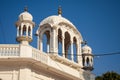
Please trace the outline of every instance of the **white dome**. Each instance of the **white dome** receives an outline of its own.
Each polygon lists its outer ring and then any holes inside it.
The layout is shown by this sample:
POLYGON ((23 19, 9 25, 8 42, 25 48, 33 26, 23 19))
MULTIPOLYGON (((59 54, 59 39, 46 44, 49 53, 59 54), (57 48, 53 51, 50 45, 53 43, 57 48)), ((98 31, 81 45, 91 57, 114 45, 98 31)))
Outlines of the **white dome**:
POLYGON ((50 26, 55 28, 58 27, 58 25, 62 24, 62 23, 68 25, 69 28, 73 29, 73 31, 75 31, 79 36, 82 41, 83 40, 82 37, 79 31, 77 29, 70 21, 60 15, 53 15, 46 18, 41 21, 39 25, 39 27, 38 30, 37 30, 38 32, 35 33, 39 33, 41 27, 47 24, 50 25, 50 26), (57 26, 56 26, 57 25, 57 26))
POLYGON ((19 19, 20 21, 27 20, 32 21, 33 19, 32 15, 26 11, 25 11, 19 15, 19 19))
POLYGON ((52 15, 54 16, 50 16, 46 18, 42 21, 41 20, 40 26, 45 24, 56 25, 54 24, 59 24, 61 22, 67 23, 74 27, 76 29, 74 25, 68 20, 61 16, 57 15, 52 15))
POLYGON ((91 47, 90 47, 87 45, 86 45, 82 47, 82 53, 85 54, 92 54, 92 50, 91 47))

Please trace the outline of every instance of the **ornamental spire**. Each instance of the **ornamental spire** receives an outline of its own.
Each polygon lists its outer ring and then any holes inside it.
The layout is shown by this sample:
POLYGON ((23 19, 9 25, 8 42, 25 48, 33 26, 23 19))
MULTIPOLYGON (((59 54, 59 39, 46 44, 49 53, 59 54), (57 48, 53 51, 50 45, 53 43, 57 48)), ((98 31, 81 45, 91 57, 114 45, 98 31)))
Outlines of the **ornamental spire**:
POLYGON ((28 7, 26 6, 25 5, 24 11, 28 11, 28 7))
POLYGON ((58 8, 58 15, 62 16, 61 15, 62 13, 62 9, 60 5, 58 8))
POLYGON ((83 41, 82 43, 83 45, 87 45, 87 41, 83 41))

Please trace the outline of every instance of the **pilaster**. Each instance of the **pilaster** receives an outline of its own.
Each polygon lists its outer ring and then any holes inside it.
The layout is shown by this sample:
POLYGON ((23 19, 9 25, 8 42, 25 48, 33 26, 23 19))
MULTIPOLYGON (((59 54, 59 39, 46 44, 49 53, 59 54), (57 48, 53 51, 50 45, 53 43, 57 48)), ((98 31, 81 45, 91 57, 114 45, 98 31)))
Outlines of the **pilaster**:
POLYGON ((30 69, 25 66, 20 66, 19 75, 19 80, 32 80, 31 77, 31 69, 30 69))

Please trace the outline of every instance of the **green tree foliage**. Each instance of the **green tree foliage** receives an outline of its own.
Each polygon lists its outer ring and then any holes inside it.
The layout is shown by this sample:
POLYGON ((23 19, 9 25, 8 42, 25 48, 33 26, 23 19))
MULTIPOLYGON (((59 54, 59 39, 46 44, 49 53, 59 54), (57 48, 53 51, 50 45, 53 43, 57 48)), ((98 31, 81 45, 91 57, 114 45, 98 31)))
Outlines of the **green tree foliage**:
POLYGON ((120 80, 120 74, 117 73, 112 71, 113 72, 108 72, 104 73, 102 76, 98 76, 94 79, 97 80, 120 80))

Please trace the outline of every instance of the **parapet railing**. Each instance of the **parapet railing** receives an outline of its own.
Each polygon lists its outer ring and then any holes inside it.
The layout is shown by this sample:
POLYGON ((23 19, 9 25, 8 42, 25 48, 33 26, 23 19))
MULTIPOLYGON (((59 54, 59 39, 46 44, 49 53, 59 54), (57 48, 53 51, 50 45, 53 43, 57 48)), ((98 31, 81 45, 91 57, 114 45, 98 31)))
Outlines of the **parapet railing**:
MULTIPOLYGON (((77 67, 79 71, 80 70, 79 76, 81 77, 84 76, 83 78, 87 76, 90 78, 93 78, 93 80, 95 76, 93 75, 95 74, 91 74, 87 71, 81 71, 80 66, 79 68, 78 64, 74 63, 73 65, 73 62, 71 62, 56 55, 51 55, 45 54, 47 53, 42 52, 39 50, 35 48, 31 47, 32 51, 33 52, 29 54, 33 54, 31 56, 31 58, 46 64, 48 64, 49 55, 50 56, 52 59, 53 57, 55 61, 58 61, 62 64, 71 66, 77 69, 77 67)), ((4 58, 9 57, 20 57, 20 48, 19 44, 0 44, 0 57, 6 57, 4 58)))
MULTIPOLYGON (((0 57, 20 57, 20 48, 19 44, 0 44, 0 57)), ((47 63, 48 59, 48 55, 46 53, 42 52, 41 52, 37 49, 32 47, 31 50, 32 48, 32 53, 29 53, 33 55, 30 57, 41 62, 46 63, 47 63)), ((27 56, 26 55, 26 57, 27 57, 27 56)))
POLYGON ((47 64, 48 60, 48 55, 45 53, 38 50, 34 48, 32 48, 32 58, 38 60, 39 61, 47 64))
POLYGON ((0 44, 0 56, 19 56, 20 55, 19 52, 19 45, 15 44, 0 44))

